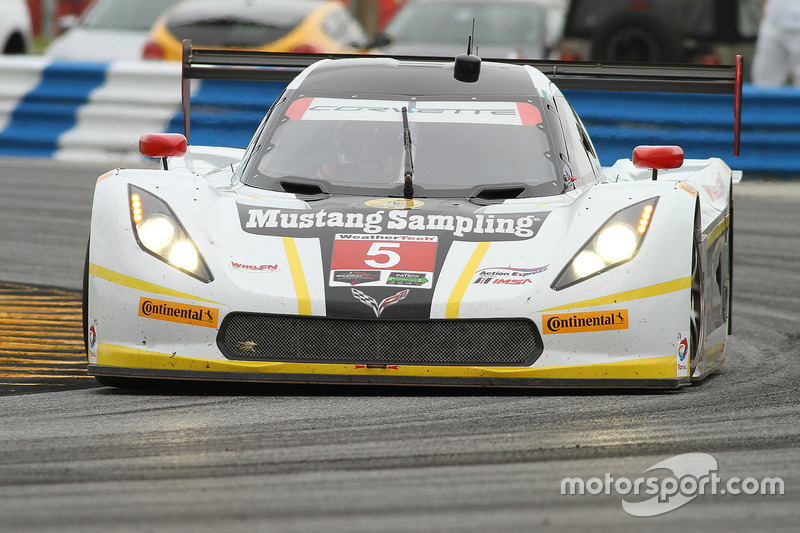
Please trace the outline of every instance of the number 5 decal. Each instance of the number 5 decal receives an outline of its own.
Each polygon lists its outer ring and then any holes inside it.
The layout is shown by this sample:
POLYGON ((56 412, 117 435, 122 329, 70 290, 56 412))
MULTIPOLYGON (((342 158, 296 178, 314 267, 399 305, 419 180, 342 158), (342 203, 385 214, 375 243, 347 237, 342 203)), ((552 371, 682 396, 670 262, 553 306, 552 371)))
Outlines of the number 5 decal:
POLYGON ((366 254, 369 257, 374 257, 385 256, 386 259, 382 262, 374 259, 368 259, 364 261, 365 264, 374 268, 391 268, 398 264, 401 259, 400 255, 395 251, 386 248, 400 248, 400 242, 373 242, 366 254))

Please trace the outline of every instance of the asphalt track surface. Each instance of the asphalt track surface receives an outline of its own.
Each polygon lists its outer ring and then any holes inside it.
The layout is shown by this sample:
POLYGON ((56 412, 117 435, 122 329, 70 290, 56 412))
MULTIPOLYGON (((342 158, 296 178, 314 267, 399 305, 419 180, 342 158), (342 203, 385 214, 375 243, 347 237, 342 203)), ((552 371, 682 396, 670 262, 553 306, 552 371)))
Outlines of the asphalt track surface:
MULTIPOLYGON (((59 383, 57 372, 25 387, 0 381, 0 531, 310 531, 321 532, 434 531, 797 531, 800 520, 800 315, 800 185, 758 182, 736 185, 734 333, 726 366, 703 384, 675 392, 545 392, 426 388, 267 386, 244 388, 198 387, 131 391, 98 387, 73 367, 59 383), (665 488, 673 473, 666 469, 645 472, 658 463, 686 453, 706 453, 716 461, 720 483, 781 478, 784 495, 706 493, 673 510, 650 517, 634 517, 623 510, 622 502, 646 499, 620 495, 613 484, 608 494, 561 495, 563 479, 634 481, 653 475, 665 488)), ((26 293, 75 301, 80 284, 94 179, 105 167, 36 160, 0 159, 0 274, 1 288, 34 286, 26 293)), ((56 333, 43 331, 39 350, 52 361, 71 357, 43 346, 56 333)), ((27 356, 6 354, 0 360, 24 362, 27 356)), ((13 314, 0 298, 0 318, 13 314)), ((18 338, 15 345, 38 346, 18 338)))

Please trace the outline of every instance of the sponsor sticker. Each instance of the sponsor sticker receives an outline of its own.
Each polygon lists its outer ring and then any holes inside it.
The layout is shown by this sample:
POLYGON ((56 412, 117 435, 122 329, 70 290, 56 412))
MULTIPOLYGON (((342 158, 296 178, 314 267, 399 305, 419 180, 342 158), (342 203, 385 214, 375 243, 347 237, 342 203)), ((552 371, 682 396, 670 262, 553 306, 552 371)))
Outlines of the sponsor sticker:
POLYGON ((689 371, 689 340, 684 336, 679 336, 680 339, 677 350, 677 374, 679 377, 688 375, 689 371))
POLYGON ((331 263, 330 286, 349 286, 368 283, 372 286, 404 286, 425 289, 431 289, 433 282, 433 276, 438 240, 437 236, 408 235, 387 235, 337 234, 334 241, 331 263))
POLYGON ((626 309, 608 311, 543 315, 542 318, 544 334, 553 334, 587 332, 628 329, 628 313, 626 309))
POLYGON ((706 192, 708 196, 712 201, 716 201, 724 197, 726 190, 725 184, 721 178, 721 177, 718 173, 716 181, 713 185, 703 185, 703 188, 706 192))
POLYGON ((375 235, 385 235, 398 234, 423 236, 439 232, 451 235, 455 238, 467 240, 504 240, 527 239, 535 236, 542 224, 547 213, 511 214, 481 214, 463 211, 459 214, 418 211, 406 208, 389 207, 372 212, 342 211, 323 209, 315 211, 301 210, 267 209, 239 204, 240 225, 245 232, 262 235, 305 236, 326 228, 341 232, 359 232, 375 235))
POLYGON ((239 271, 248 272, 276 272, 280 270, 277 264, 254 264, 242 263, 235 261, 231 260, 230 264, 231 268, 239 271))
POLYGON ((412 209, 423 206, 424 202, 415 199, 393 198, 385 198, 381 199, 376 199, 365 201, 365 206, 381 209, 412 209))
POLYGON ((141 297, 139 302, 138 315, 143 317, 192 325, 214 328, 217 326, 219 310, 217 309, 194 305, 189 305, 172 302, 141 297))
POLYGON ((405 285, 419 287, 427 285, 430 280, 429 277, 429 273, 399 272, 391 272, 387 279, 387 285, 405 285))
POLYGON ((97 329, 95 323, 89 327, 88 335, 89 353, 88 357, 89 359, 89 363, 93 364, 97 362, 97 329))
POLYGON ((356 285, 366 283, 378 282, 381 281, 381 277, 380 272, 364 270, 341 270, 332 272, 332 280, 337 285, 343 284, 348 285, 356 285))
POLYGON ((472 283, 474 284, 497 285, 523 285, 532 283, 530 277, 543 272, 547 269, 549 265, 527 269, 523 268, 497 267, 484 268, 476 272, 476 276, 472 283))

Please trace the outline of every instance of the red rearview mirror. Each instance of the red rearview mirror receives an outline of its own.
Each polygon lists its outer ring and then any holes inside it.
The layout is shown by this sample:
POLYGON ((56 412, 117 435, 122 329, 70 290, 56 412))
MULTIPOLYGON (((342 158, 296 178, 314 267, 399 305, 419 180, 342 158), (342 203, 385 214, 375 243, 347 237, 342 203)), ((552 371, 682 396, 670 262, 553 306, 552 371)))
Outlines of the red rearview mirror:
POLYGON ((142 135, 139 140, 139 149, 140 153, 148 157, 154 157, 161 158, 184 155, 187 150, 187 140, 184 135, 175 133, 152 133, 142 135))
POLYGON ((638 168, 646 168, 656 170, 678 168, 682 166, 684 159, 684 153, 682 148, 678 146, 639 146, 634 149, 632 158, 634 166, 638 168))

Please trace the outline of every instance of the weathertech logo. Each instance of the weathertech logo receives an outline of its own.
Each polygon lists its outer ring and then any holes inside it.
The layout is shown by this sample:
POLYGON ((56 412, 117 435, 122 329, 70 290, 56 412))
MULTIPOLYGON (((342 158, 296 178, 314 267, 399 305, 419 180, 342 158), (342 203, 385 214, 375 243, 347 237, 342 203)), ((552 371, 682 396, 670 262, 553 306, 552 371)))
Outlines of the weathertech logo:
POLYGON ((613 330, 628 329, 628 311, 624 310, 616 310, 600 312, 559 314, 555 315, 543 315, 542 319, 543 323, 543 334, 549 334, 587 332, 609 330, 613 330))
POLYGON ((219 309, 196 306, 191 306, 168 301, 154 300, 142 297, 139 304, 139 316, 156 319, 206 327, 215 328, 217 325, 219 309))

